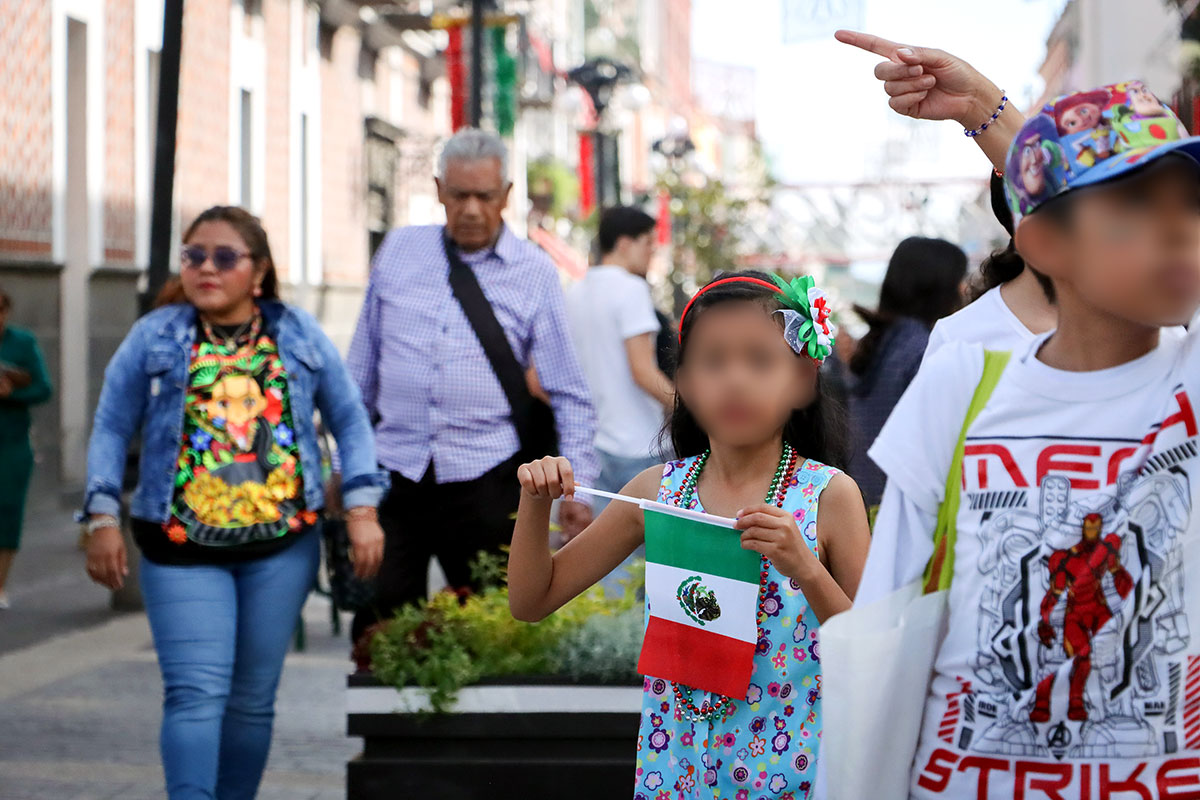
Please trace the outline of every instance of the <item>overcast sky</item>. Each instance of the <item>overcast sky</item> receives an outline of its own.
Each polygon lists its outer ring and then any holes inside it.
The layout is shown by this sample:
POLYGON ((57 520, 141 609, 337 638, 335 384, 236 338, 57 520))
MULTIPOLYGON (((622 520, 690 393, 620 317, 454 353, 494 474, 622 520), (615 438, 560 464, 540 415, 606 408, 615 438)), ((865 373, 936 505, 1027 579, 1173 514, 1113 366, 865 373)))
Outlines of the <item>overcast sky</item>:
MULTIPOLYGON (((926 178, 986 175, 988 163, 953 122, 923 123, 929 129, 912 132, 910 123, 891 112, 872 68, 879 58, 828 39, 785 45, 781 42, 782 18, 781 0, 693 0, 693 45, 695 57, 754 66, 757 72, 757 122, 777 177, 787 183, 851 181, 882 176, 882 139, 898 137, 910 141, 919 132, 919 146, 900 172, 926 178)), ((1046 39, 1066 0, 993 0, 984 3, 959 0, 865 0, 864 30, 893 40, 943 48, 967 59, 1024 105, 1042 88, 1036 72, 1044 56, 1046 39)), ((829 0, 798 0, 810 4, 829 0)))

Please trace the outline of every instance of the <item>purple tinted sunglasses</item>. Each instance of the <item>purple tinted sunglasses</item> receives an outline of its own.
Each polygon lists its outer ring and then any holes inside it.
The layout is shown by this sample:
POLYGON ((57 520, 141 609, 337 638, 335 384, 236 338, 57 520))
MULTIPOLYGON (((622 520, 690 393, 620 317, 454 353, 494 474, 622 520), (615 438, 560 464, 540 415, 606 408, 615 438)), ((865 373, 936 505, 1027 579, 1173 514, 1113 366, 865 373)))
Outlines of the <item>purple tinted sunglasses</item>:
POLYGON ((227 272, 235 268, 241 259, 251 254, 225 246, 219 246, 213 249, 211 255, 205 248, 198 246, 184 246, 181 251, 181 262, 184 267, 195 269, 201 268, 206 261, 210 259, 217 270, 221 272, 227 272))

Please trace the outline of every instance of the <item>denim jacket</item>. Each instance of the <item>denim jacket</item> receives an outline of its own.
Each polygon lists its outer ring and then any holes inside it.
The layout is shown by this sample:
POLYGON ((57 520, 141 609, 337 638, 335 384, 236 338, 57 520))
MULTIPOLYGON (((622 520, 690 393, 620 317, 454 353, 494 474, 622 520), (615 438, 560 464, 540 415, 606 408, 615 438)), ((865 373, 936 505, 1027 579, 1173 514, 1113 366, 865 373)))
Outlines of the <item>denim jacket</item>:
MULTIPOLYGON (((107 366, 88 449, 87 486, 82 515, 119 514, 126 453, 131 439, 142 432, 139 478, 130 509, 132 517, 162 523, 169 517, 182 435, 189 364, 198 321, 194 307, 180 303, 159 309, 137 321, 107 366)), ((304 482, 305 506, 314 512, 324 507, 320 453, 313 413, 318 410, 340 449, 345 507, 377 506, 388 484, 388 475, 377 466, 373 430, 358 388, 349 377, 338 351, 311 315, 284 303, 265 301, 259 304, 266 326, 273 331, 288 378, 288 385, 304 482)))

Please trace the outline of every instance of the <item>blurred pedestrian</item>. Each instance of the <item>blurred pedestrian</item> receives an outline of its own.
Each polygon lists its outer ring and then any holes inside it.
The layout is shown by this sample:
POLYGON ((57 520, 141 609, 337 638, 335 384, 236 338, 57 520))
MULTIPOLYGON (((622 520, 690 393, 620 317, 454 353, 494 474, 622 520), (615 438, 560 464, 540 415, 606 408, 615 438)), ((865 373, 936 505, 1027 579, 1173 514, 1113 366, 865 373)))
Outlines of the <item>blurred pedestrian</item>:
MULTIPOLYGON (((469 569, 479 551, 495 552, 511 541, 520 491, 516 473, 523 450, 528 461, 558 447, 576 464, 581 482, 592 483, 599 472, 593 450, 594 414, 586 383, 569 336, 562 292, 555 267, 541 250, 513 234, 501 219, 511 191, 506 145, 494 134, 467 128, 448 139, 441 154, 436 182, 447 225, 409 226, 391 231, 378 250, 347 361, 375 424, 380 463, 391 472, 392 486, 379 511, 388 538, 374 608, 357 613, 351 633, 356 642, 373 623, 390 617, 397 607, 426 598, 429 560, 436 556, 450 586, 479 588, 469 569), (554 414, 531 396, 525 372, 532 361, 554 414)), ((591 520, 591 507, 575 502, 562 504, 559 520, 567 531, 579 531, 591 520)))
POLYGON ((881 288, 878 308, 871 310, 855 305, 854 310, 869 324, 869 330, 858 343, 849 362, 848 394, 853 444, 849 473, 863 490, 868 506, 878 505, 883 495, 884 475, 866 454, 895 405, 919 370, 934 323, 961 308, 967 263, 966 255, 958 246, 940 239, 912 237, 900 242, 892 256, 881 288))
POLYGON ((0 288, 0 610, 9 609, 10 601, 6 590, 7 578, 21 541, 25 502, 34 466, 34 458, 30 439, 31 407, 47 401, 51 397, 52 388, 38 342, 31 331, 7 324, 12 305, 11 296, 0 288))
POLYGON ((646 277, 654 252, 654 219, 636 207, 614 207, 603 212, 599 226, 600 263, 590 268, 584 278, 568 290, 566 301, 572 337, 596 407, 596 450, 602 465, 597 487, 615 492, 643 470, 662 461, 657 443, 666 413, 674 407, 674 386, 657 364, 656 342, 661 326, 646 277))
POLYGON ((315 415, 318 409, 340 448, 345 481, 346 517, 357 573, 369 577, 382 559, 383 536, 375 515, 388 478, 377 469, 369 418, 335 348, 310 315, 279 300, 276 272, 266 234, 258 219, 238 207, 214 207, 201 214, 183 234, 182 275, 162 293, 162 306, 136 323, 107 367, 89 447, 87 493, 84 505, 90 536, 86 567, 93 580, 114 590, 123 586, 128 560, 118 520, 126 450, 132 438, 141 435, 139 480, 131 501, 132 533, 141 551, 140 584, 165 687, 161 751, 169 798, 254 798, 269 752, 277 685, 291 637, 317 570, 320 538, 313 524, 324 503, 315 415))
MULTIPOLYGON (((655 251, 655 219, 638 208, 621 206, 607 209, 601 215, 598 234, 599 260, 567 294, 567 309, 573 340, 592 394, 597 416, 596 450, 602 464, 596 487, 618 493, 639 473, 663 461, 658 442, 665 415, 674 408, 675 396, 673 384, 660 368, 656 355, 657 338, 662 328, 646 278, 655 251)), ((641 547, 603 582, 607 589, 617 594, 632 562, 644 554, 641 547)))

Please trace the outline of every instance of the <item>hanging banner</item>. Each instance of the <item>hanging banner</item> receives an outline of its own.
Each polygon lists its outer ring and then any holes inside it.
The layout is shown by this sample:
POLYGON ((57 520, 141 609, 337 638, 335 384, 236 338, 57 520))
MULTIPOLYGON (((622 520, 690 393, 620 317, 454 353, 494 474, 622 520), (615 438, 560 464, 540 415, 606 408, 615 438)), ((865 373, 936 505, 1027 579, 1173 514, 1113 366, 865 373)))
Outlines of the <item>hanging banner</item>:
POLYGON ((581 215, 586 218, 596 208, 595 155, 593 135, 593 131, 579 131, 579 164, 578 171, 580 187, 580 197, 581 215))
POLYGON ((791 44, 820 39, 831 39, 837 29, 860 29, 864 26, 865 0, 782 0, 783 14, 783 44, 791 44))
POLYGON ((505 28, 497 26, 489 30, 494 58, 495 74, 492 84, 494 93, 492 104, 496 127, 499 134, 506 137, 513 134, 516 118, 516 102, 517 64, 516 60, 507 49, 507 34, 505 28))
POLYGON ((671 202, 671 197, 669 192, 665 190, 659 190, 657 200, 656 237, 656 242, 659 247, 668 247, 672 241, 671 202))
POLYGON ((452 131, 457 131, 465 125, 464 103, 465 97, 465 76, 463 60, 463 33, 461 27, 453 27, 448 29, 448 44, 445 52, 447 75, 450 86, 450 110, 452 131))

